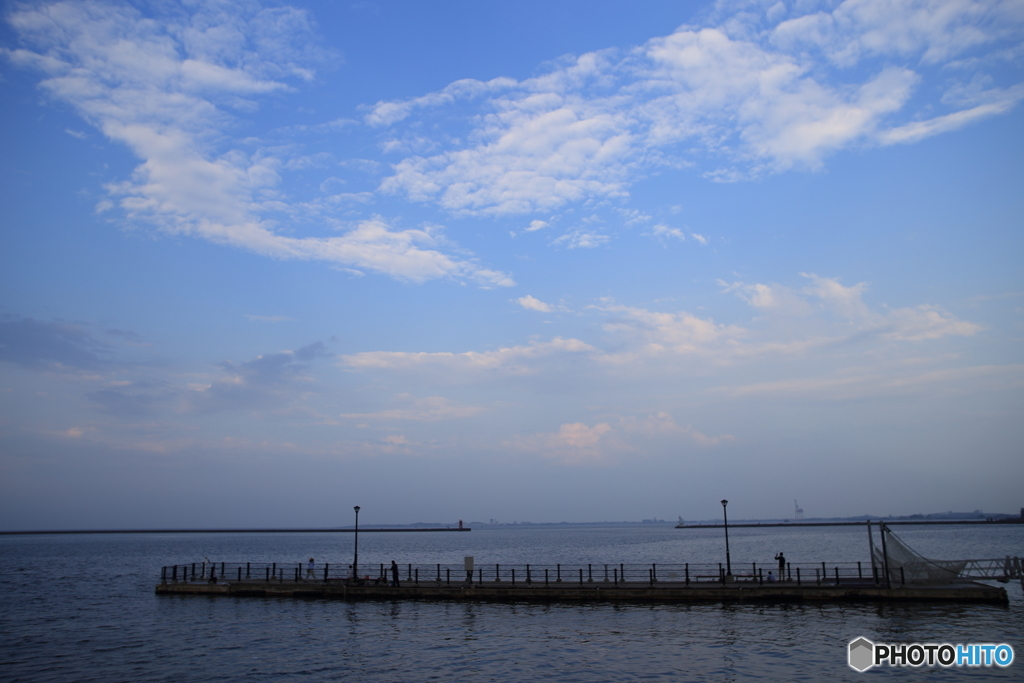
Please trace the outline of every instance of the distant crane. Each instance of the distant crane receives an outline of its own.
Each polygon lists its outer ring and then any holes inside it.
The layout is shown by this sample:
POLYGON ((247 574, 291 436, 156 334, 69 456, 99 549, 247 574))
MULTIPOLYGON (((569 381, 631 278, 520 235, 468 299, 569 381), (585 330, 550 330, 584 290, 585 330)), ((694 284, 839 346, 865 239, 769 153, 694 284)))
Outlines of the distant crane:
POLYGON ((804 519, 804 513, 803 509, 799 507, 796 499, 794 499, 794 503, 795 511, 794 519, 799 521, 804 519))

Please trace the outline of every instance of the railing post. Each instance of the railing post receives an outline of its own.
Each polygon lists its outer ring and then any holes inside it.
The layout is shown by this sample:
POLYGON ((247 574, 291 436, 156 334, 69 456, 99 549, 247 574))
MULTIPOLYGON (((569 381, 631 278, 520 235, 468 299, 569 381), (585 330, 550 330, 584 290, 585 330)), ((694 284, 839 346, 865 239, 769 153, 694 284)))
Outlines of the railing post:
POLYGON ((172 567, 172 581, 177 584, 177 565, 176 565, 172 567))
POLYGON ((592 571, 592 565, 588 563, 588 582, 593 582, 592 571))
POLYGON ((500 564, 496 563, 495 566, 495 582, 500 582, 500 564))
POLYGON ((325 563, 323 575, 323 581, 326 583, 329 579, 329 563, 325 563))
POLYGON ((790 562, 786 562, 786 568, 788 576, 788 580, 792 582, 792 567, 790 562))
POLYGON ((265 570, 265 580, 268 584, 270 580, 270 571, 271 571, 270 567, 266 567, 265 570))
POLYGON ((440 568, 440 563, 436 564, 437 570, 437 582, 439 585, 441 581, 440 568))
POLYGON ((532 581, 530 565, 531 564, 526 564, 526 583, 531 585, 532 581))
POLYGON ((901 587, 905 585, 905 581, 904 568, 901 564, 900 571, 901 583, 901 587))
POLYGON ((250 579, 250 564, 248 561, 246 564, 246 579, 250 579))
POLYGON ((548 587, 549 583, 549 569, 545 567, 544 573, 545 571, 544 578, 544 583, 545 587, 548 587))
POLYGON ((861 561, 857 561, 858 569, 858 579, 862 579, 863 578, 862 571, 861 561))
POLYGON ((450 585, 450 568, 446 568, 446 582, 449 587, 450 585))
POLYGON ((221 576, 224 576, 225 574, 225 564, 223 561, 221 564, 221 573, 220 571, 221 576))
POLYGON ((718 563, 719 573, 719 578, 720 582, 724 584, 725 582, 725 576, 723 570, 722 563, 720 562, 718 563))
POLYGON ((835 568, 834 566, 836 585, 838 586, 840 585, 839 570, 837 565, 835 568))
POLYGON ((625 583, 626 579, 625 573, 624 570, 624 564, 620 562, 620 577, 623 583, 625 583))
POLYGON ((797 585, 800 586, 801 584, 801 574, 799 566, 797 569, 797 585))
POLYGON ((419 580, 418 577, 418 570, 419 572, 418 566, 415 570, 415 582, 418 587, 419 580))
POLYGON ((656 563, 652 563, 652 584, 656 582, 657 582, 656 567, 656 563))
POLYGON ((617 587, 618 585, 619 579, 618 570, 617 568, 613 568, 614 586, 617 587))
POLYGON ((560 565, 561 564, 556 564, 556 582, 561 582, 560 565))
POLYGON ((412 564, 408 562, 408 565, 407 580, 410 581, 412 580, 412 564))
POLYGON ((758 581, 760 586, 763 586, 763 567, 758 573, 758 581))
POLYGON ((756 562, 752 562, 752 576, 756 578, 757 575, 757 571, 756 562))
POLYGON ((511 571, 511 582, 513 587, 515 587, 516 583, 515 578, 515 571, 514 566, 511 571))
POLYGON ((604 582, 609 582, 608 565, 604 563, 604 582))
POLYGON ((583 570, 581 566, 579 569, 579 584, 581 588, 583 585, 583 570))
POLYGON ((241 583, 241 576, 242 570, 240 564, 237 570, 237 581, 241 583))
POLYGON ((686 563, 685 566, 685 583, 688 587, 689 586, 690 582, 688 563, 686 563))
POLYGON ((191 566, 192 571, 191 572, 191 580, 194 581, 195 579, 195 563, 193 562, 191 566))

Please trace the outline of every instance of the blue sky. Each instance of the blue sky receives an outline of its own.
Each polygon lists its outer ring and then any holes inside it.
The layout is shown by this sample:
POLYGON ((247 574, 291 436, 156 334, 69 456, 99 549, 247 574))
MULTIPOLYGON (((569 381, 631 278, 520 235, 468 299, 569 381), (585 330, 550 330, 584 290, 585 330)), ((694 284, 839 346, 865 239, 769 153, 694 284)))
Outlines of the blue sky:
POLYGON ((0 270, 0 528, 346 525, 357 503, 370 523, 471 520, 570 521, 716 517, 723 497, 736 517, 786 517, 797 498, 808 515, 904 514, 945 510, 1014 511, 1020 507, 1024 312, 1021 181, 1024 176, 1024 5, 983 0, 735 2, 492 2, 6 2, 0 36, 2 244, 0 270))

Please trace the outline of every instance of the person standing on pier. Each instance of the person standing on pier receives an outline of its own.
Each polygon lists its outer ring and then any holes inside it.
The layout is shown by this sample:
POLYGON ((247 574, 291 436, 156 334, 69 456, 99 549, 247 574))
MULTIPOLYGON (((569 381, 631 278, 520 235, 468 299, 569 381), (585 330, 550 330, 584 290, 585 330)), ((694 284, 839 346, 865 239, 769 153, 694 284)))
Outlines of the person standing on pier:
POLYGON ((306 578, 309 579, 315 578, 315 560, 311 557, 308 562, 306 574, 306 578))
POLYGON ((395 587, 400 587, 399 578, 399 569, 395 561, 393 559, 392 561, 390 569, 392 576, 392 580, 391 585, 395 587))
POLYGON ((785 580, 786 559, 785 558, 783 552, 780 551, 775 557, 778 562, 778 576, 779 580, 785 580))

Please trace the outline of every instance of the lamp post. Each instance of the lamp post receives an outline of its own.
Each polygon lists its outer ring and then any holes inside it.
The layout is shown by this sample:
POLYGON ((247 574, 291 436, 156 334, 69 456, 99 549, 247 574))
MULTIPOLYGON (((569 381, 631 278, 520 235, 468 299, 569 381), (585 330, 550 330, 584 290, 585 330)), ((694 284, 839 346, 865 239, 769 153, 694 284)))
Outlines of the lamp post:
POLYGON ((360 509, 360 506, 354 506, 355 516, 354 545, 353 575, 353 578, 357 579, 358 575, 358 517, 360 509))
POLYGON ((729 548, 728 529, 727 506, 728 500, 723 499, 721 502, 723 508, 725 536, 726 554, 726 576, 728 581, 732 575, 731 568, 731 561, 729 548))

